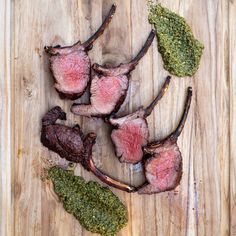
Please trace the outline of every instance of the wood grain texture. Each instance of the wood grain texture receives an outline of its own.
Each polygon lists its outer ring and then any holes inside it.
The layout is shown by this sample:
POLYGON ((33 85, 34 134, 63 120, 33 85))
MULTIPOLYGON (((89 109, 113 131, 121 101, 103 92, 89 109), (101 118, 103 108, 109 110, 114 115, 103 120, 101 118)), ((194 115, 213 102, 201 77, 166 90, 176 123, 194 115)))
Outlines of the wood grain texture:
POLYGON ((230 1, 228 6, 229 12, 228 14, 229 24, 230 25, 228 34, 229 36, 229 55, 228 59, 229 65, 228 78, 230 106, 230 115, 229 119, 230 121, 229 126, 230 130, 229 134, 230 144, 230 157, 229 164, 230 162, 229 175, 229 180, 230 184, 229 195, 230 193, 229 200, 229 228, 231 235, 236 235, 236 214, 235 216, 236 208, 236 153, 235 149, 236 137, 236 66, 235 68, 236 60, 236 25, 232 22, 235 22, 236 16, 236 1, 230 1))
MULTIPOLYGON (((110 129, 100 120, 76 117, 69 112, 71 101, 60 100, 53 86, 53 82, 48 66, 48 58, 43 50, 43 46, 53 44, 70 45, 79 39, 83 42, 99 27, 113 2, 117 3, 117 11, 108 28, 95 44, 89 55, 92 62, 116 64, 130 60, 141 48, 151 29, 147 19, 148 14, 146 0, 59 0, 19 0, 15 1, 0 0, 0 61, 0 108, 2 117, 0 123, 0 235, 32 236, 37 235, 49 236, 76 235, 88 236, 92 234, 83 229, 71 215, 67 214, 53 192, 50 183, 41 181, 43 167, 48 159, 58 160, 57 155, 42 147, 39 139, 41 126, 41 117, 51 106, 60 105, 68 114, 67 124, 80 123, 85 132, 96 131, 98 136, 94 151, 95 162, 106 172, 115 177, 137 185, 144 181, 140 166, 131 166, 122 164, 115 158, 112 145, 109 137, 110 129)), ((118 235, 122 236, 189 235, 236 235, 236 68, 236 0, 159 0, 163 5, 185 17, 197 38, 204 43, 205 49, 198 72, 191 78, 173 78, 169 90, 148 119, 151 140, 165 137, 176 127, 182 112, 187 86, 193 86, 194 96, 188 119, 184 131, 178 141, 183 157, 183 177, 180 185, 175 191, 149 196, 125 193, 112 189, 128 207, 129 215, 129 223, 118 235)), ((141 105, 147 106, 158 92, 168 73, 163 69, 162 60, 156 49, 157 45, 156 41, 131 75, 131 87, 129 93, 129 101, 122 110, 123 114, 136 110, 141 105)), ((78 165, 75 172, 89 180, 98 180, 78 165)), ((86 93, 81 100, 85 102, 89 99, 86 93)))
POLYGON ((0 179, 0 235, 11 235, 13 227, 13 215, 12 202, 11 175, 13 168, 12 169, 11 133, 11 72, 10 68, 11 50, 10 51, 11 43, 10 45, 11 37, 11 23, 10 25, 11 8, 10 1, 0 0, 0 26, 1 30, 0 39, 0 111, 1 115, 0 126, 0 171, 1 169, 0 179))

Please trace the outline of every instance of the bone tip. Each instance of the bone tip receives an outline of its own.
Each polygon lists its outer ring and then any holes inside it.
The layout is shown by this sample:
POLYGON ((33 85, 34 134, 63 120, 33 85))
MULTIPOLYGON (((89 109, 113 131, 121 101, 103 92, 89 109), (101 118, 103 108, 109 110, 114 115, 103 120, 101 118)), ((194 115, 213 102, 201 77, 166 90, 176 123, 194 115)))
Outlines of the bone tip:
POLYGON ((150 35, 152 35, 154 37, 156 33, 155 29, 152 29, 150 33, 150 35))
POLYGON ((152 29, 148 37, 148 41, 151 42, 154 40, 156 33, 157 32, 153 29, 152 29))
POLYGON ((188 87, 188 92, 189 96, 192 96, 192 87, 188 87))
POLYGON ((155 33, 156 32, 154 28, 153 30, 152 28, 151 33, 155 33))
POLYGON ((113 17, 114 14, 116 10, 117 6, 114 2, 111 7, 110 13, 109 16, 112 17, 113 17))
POLYGON ((113 3, 111 8, 114 10, 116 10, 117 6, 116 3, 113 3))
POLYGON ((169 75, 166 77, 166 82, 169 84, 171 80, 172 77, 169 75))

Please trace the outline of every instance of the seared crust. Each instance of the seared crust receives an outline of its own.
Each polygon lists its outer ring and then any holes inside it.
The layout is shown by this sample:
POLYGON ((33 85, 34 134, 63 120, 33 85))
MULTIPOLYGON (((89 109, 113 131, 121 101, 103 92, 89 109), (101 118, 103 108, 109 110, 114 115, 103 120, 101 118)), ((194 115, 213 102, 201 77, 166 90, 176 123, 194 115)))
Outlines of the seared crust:
MULTIPOLYGON (((113 4, 107 16, 97 31, 85 42, 82 45, 80 41, 79 41, 74 44, 70 46, 65 46, 61 47, 60 45, 52 46, 45 46, 44 48, 46 53, 50 54, 50 58, 59 56, 62 51, 66 54, 70 54, 71 50, 78 51, 83 51, 86 59, 85 64, 81 63, 81 65, 84 65, 84 75, 82 72, 82 75, 86 76, 86 80, 84 80, 84 83, 88 83, 82 85, 82 88, 78 89, 74 92, 72 92, 68 93, 63 90, 63 85, 61 91, 60 89, 56 89, 57 93, 58 92, 61 99, 67 99, 74 100, 82 96, 86 89, 89 81, 91 77, 91 63, 87 53, 87 51, 92 49, 93 44, 96 39, 101 36, 106 28, 109 24, 116 10, 116 6, 117 5, 113 4), (88 68, 90 72, 88 75, 88 68), (78 90, 83 90, 84 91, 80 91, 78 90)), ((50 69, 52 73, 54 78, 54 82, 57 83, 57 75, 56 77, 55 72, 52 68, 52 64, 50 59, 50 69)), ((81 56, 76 57, 81 59, 81 56)), ((58 65, 57 64, 56 69, 58 65)), ((79 76, 78 73, 77 76, 79 76)))
MULTIPOLYGON (((114 130, 120 129, 120 125, 118 124, 123 124, 125 121, 128 126, 128 124, 132 125, 132 123, 127 123, 128 122, 134 122, 139 118, 140 118, 145 122, 148 134, 147 141, 149 136, 147 120, 146 119, 151 113, 154 108, 161 99, 167 90, 170 82, 171 77, 169 76, 168 75, 160 91, 148 107, 145 108, 141 107, 136 111, 135 112, 120 118, 110 118, 109 121, 111 125, 113 125, 117 123, 114 130)), ((137 161, 127 158, 129 157, 125 154, 124 154, 126 149, 131 145, 127 141, 126 146, 122 145, 117 146, 118 144, 122 144, 122 142, 121 138, 117 137, 116 138, 115 131, 111 133, 111 137, 113 144, 115 148, 115 153, 117 157, 118 157, 120 162, 135 164, 141 161, 143 159, 138 159, 138 155, 133 153, 133 159, 136 159, 137 156, 137 161), (124 151, 122 155, 121 153, 122 151, 124 151), (120 153, 119 152, 118 150, 120 150, 120 153)), ((146 143, 141 146, 140 144, 140 148, 141 148, 146 145, 146 143)), ((122 132, 122 130, 120 134, 124 133, 122 132)), ((143 130, 143 134, 144 136, 144 132, 143 130)), ((142 137, 146 137, 146 134, 145 136, 142 137)))
MULTIPOLYGON (((147 182, 142 185, 141 186, 137 188, 139 194, 151 194, 163 192, 174 190, 180 183, 182 178, 183 170, 183 164, 182 157, 182 153, 179 151, 181 159, 181 161, 179 165, 179 169, 177 171, 178 174, 176 180, 175 178, 175 182, 171 183, 173 184, 167 188, 163 191, 163 190, 161 191, 153 186, 149 183, 147 182)), ((154 157, 150 157, 149 155, 149 158, 143 162, 143 166, 147 166, 147 162, 151 161, 154 157)), ((144 167, 144 173, 146 176, 146 168, 144 167)))
POLYGON ((82 132, 78 125, 74 128, 69 127, 62 124, 56 124, 56 119, 66 120, 66 114, 58 105, 47 112, 42 119, 41 141, 44 146, 60 155, 60 157, 67 159, 68 161, 72 161, 77 163, 81 161, 84 157, 84 148, 82 136, 81 137, 82 132))
MULTIPOLYGON (((84 89, 84 90, 78 93, 64 93, 60 91, 57 88, 56 90, 58 93, 60 98, 62 99, 75 100, 81 97, 85 92, 87 88, 90 83, 91 79, 90 81, 89 79, 88 84, 84 89)), ((51 62, 49 62, 50 64, 49 68, 53 76, 54 83, 57 83, 56 76, 55 78, 54 71, 52 69, 51 62)), ((91 78, 91 62, 89 58, 89 63, 90 63, 89 65, 90 69, 89 78, 91 78)))
MULTIPOLYGON (((125 92, 120 98, 116 104, 116 105, 114 109, 111 113, 104 116, 102 117, 105 118, 110 116, 110 115, 118 112, 122 104, 123 104, 125 99, 127 95, 128 90, 130 83, 128 83, 127 90, 126 88, 125 92)), ((129 78, 131 76, 128 76, 128 80, 129 78)))
POLYGON ((56 89, 56 90, 58 93, 60 98, 63 99, 75 100, 82 96, 86 90, 86 89, 85 87, 84 91, 83 91, 79 93, 72 93, 74 94, 68 93, 63 93, 59 91, 56 89))
MULTIPOLYGON (((137 192, 140 194, 147 194, 149 195, 157 193, 170 191, 174 190, 178 185, 179 187, 182 178, 183 170, 182 172, 182 168, 181 166, 181 171, 178 172, 178 176, 175 183, 171 187, 166 189, 167 190, 161 191, 159 191, 154 188, 156 187, 154 187, 150 184, 146 182, 147 183, 145 183, 141 186, 137 188, 137 192)), ((181 164, 182 166, 182 161, 181 164)))
MULTIPOLYGON (((104 121, 113 114, 119 111, 119 110, 125 99, 127 94, 128 88, 125 90, 125 94, 122 95, 116 105, 112 112, 108 114, 100 114, 92 115, 91 113, 90 117, 92 117, 103 118, 104 120, 104 121)), ((88 105, 90 104, 84 103, 78 103, 80 104, 75 103, 71 105, 73 106, 71 107, 78 105, 88 105)), ((73 100, 78 99, 76 98, 74 99, 70 99, 73 100)), ((129 85, 128 86, 129 88, 129 85)))
MULTIPOLYGON (((117 78, 121 76, 126 77, 128 81, 127 80, 128 84, 124 90, 122 87, 121 93, 119 99, 117 96, 115 99, 115 105, 113 110, 112 111, 108 105, 109 109, 109 110, 104 112, 104 109, 100 109, 97 113, 94 105, 94 108, 90 102, 90 104, 73 104, 71 110, 74 114, 87 116, 90 117, 100 117, 104 118, 108 117, 112 114, 116 113, 120 108, 126 98, 129 85, 129 80, 131 71, 134 70, 138 63, 141 59, 146 54, 152 43, 154 39, 155 35, 155 31, 153 30, 152 30, 149 35, 144 45, 136 57, 131 60, 130 62, 126 63, 121 63, 120 65, 113 67, 109 67, 105 65, 103 66, 97 64, 93 64, 92 68, 94 72, 95 73, 92 73, 93 80, 95 76, 100 77, 115 77, 117 78), (90 112, 85 112, 81 109, 79 113, 79 105, 91 105, 94 110, 90 110, 90 112), (76 106, 78 105, 78 110, 76 110, 75 106, 76 106), (116 103, 116 99, 118 100, 116 103)), ((109 103, 113 106, 113 101, 109 103)), ((107 108, 105 105, 103 107, 107 108)), ((110 97, 110 101, 112 100, 110 97)))
MULTIPOLYGON (((111 137, 112 141, 112 146, 113 144, 115 154, 118 158, 121 163, 137 164, 138 163, 143 160, 142 159, 141 157, 141 159, 136 161, 137 162, 130 162, 122 159, 122 155, 123 157, 122 153, 121 155, 118 155, 118 151, 117 150, 118 148, 115 144, 112 138, 111 137)), ((119 125, 118 125, 113 129, 115 130, 119 129, 119 125)), ((143 120, 146 124, 148 127, 147 121, 148 120, 144 119, 143 120)), ((148 131, 148 136, 147 141, 149 137, 149 133, 148 131)), ((145 145, 141 146, 144 147, 144 146, 145 145)))
MULTIPOLYGON (((147 155, 147 159, 144 165, 144 171, 147 178, 148 184, 147 182, 142 185, 138 188, 138 194, 149 194, 156 193, 173 190, 178 186, 181 180, 183 171, 182 168, 183 165, 182 160, 182 155, 178 147, 177 143, 177 139, 181 133, 184 127, 190 107, 191 103, 192 93, 192 88, 189 86, 187 95, 183 113, 179 123, 177 127, 174 132, 172 132, 169 136, 162 140, 158 140, 150 143, 145 147, 143 149, 144 153, 147 155), (171 184, 166 183, 170 185, 165 187, 167 188, 163 188, 163 182, 157 183, 160 185, 154 185, 150 182, 153 182, 153 178, 152 169, 149 168, 149 174, 147 168, 147 163, 156 158, 160 158, 163 153, 166 153, 167 156, 164 156, 164 158, 170 158, 166 152, 170 151, 177 152, 173 154, 175 158, 180 158, 179 168, 174 171, 178 172, 176 177, 171 184), (155 155, 159 155, 159 157, 155 157, 155 155)), ((158 165, 158 162, 153 164, 158 165)))
MULTIPOLYGON (((129 81, 130 75, 128 74, 129 75, 124 75, 128 81, 127 86, 122 92, 124 93, 120 96, 120 97, 118 101, 117 101, 115 106, 111 112, 106 114, 99 113, 93 114, 92 113, 88 115, 88 117, 92 117, 103 118, 105 122, 107 118, 119 111, 119 110, 125 99, 126 98, 129 87, 129 81)), ((91 94, 92 96, 91 89, 92 81, 91 79, 89 86, 89 103, 73 103, 71 107, 71 112, 77 115, 73 110, 73 106, 74 107, 82 105, 91 105, 91 94)), ((98 78, 100 79, 103 75, 100 74, 95 72, 96 71, 92 71, 92 74, 93 78, 96 76, 100 77, 98 78)), ((79 113, 78 115, 80 115, 79 113)))
POLYGON ((63 112, 61 108, 57 106, 53 108, 46 113, 42 119, 41 141, 44 146, 60 155, 60 157, 72 162, 79 163, 87 170, 92 172, 96 176, 105 183, 116 188, 129 192, 135 192, 136 188, 130 185, 121 182, 108 176, 98 169, 94 164, 92 158, 92 149, 96 139, 96 133, 89 133, 85 138, 79 126, 70 127, 60 124, 55 123, 57 119, 65 120, 67 115, 63 112))

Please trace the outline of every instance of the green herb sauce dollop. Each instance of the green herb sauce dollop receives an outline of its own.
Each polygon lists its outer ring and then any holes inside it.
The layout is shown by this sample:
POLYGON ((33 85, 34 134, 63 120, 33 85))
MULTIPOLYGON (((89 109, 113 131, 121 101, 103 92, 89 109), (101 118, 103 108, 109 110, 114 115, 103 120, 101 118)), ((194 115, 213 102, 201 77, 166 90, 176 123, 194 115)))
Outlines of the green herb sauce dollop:
POLYGON ((107 187, 103 187, 96 182, 91 181, 87 182, 81 177, 73 175, 73 172, 71 171, 64 170, 58 167, 53 167, 48 170, 48 176, 52 181, 54 186, 54 190, 60 199, 63 203, 65 210, 69 213, 74 215, 79 221, 82 226, 88 230, 94 233, 98 233, 105 236, 116 235, 119 230, 127 224, 128 219, 128 215, 127 210, 125 206, 107 187))
POLYGON ((186 22, 184 18, 180 16, 166 8, 163 7, 159 4, 150 4, 149 7, 150 8, 149 15, 149 22, 154 25, 157 33, 158 45, 158 50, 161 54, 164 62, 164 68, 172 74, 181 77, 194 75, 197 70, 199 66, 200 59, 203 52, 204 46, 196 39, 194 37, 190 27, 186 22))

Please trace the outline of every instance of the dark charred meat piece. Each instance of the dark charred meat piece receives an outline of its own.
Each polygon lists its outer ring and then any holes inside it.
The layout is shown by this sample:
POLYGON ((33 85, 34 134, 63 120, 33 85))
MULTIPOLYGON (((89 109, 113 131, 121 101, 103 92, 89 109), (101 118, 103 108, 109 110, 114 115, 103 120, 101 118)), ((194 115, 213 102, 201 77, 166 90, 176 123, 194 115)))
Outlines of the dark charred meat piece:
POLYGON ((149 194, 162 192, 172 190, 176 188, 179 184, 182 176, 182 157, 181 153, 177 144, 177 139, 181 133, 183 129, 188 113, 190 107, 192 95, 192 88, 188 88, 188 93, 185 105, 185 109, 180 122, 176 130, 166 138, 160 141, 155 141, 151 143, 144 147, 144 151, 147 155, 147 159, 144 167, 145 171, 145 175, 148 182, 139 188, 138 193, 141 194, 149 194))
POLYGON ((95 133, 89 133, 88 135, 84 136, 79 126, 69 127, 62 124, 56 124, 56 119, 66 120, 66 113, 62 111, 60 107, 56 106, 46 113, 42 120, 41 142, 44 146, 60 155, 60 157, 64 158, 69 161, 77 163, 81 163, 83 167, 97 176, 100 180, 109 185, 127 192, 132 192, 136 191, 136 188, 120 182, 116 180, 111 178, 98 169, 93 162, 92 157, 92 148, 95 143, 96 135, 95 133))
POLYGON ((57 106, 52 109, 46 113, 42 120, 42 126, 41 141, 43 145, 47 147, 51 150, 59 154, 63 158, 67 159, 69 161, 78 163, 83 161, 85 153, 85 149, 84 144, 85 143, 92 149, 91 143, 93 145, 96 135, 92 133, 89 134, 85 137, 83 136, 79 126, 79 124, 72 128, 61 124, 56 124, 56 119, 66 120, 66 116, 65 112, 63 112, 61 108, 57 106))
POLYGON ((62 47, 59 45, 53 47, 51 46, 46 46, 45 50, 50 56, 50 67, 54 77, 55 81, 55 87, 59 94, 61 98, 65 98, 73 100, 81 96, 85 90, 90 79, 90 73, 91 65, 90 60, 87 54, 87 51, 91 50, 94 42, 100 35, 102 35, 105 29, 108 25, 112 18, 116 10, 116 6, 112 5, 111 9, 108 15, 101 26, 94 35, 89 38, 86 42, 82 43, 82 45, 80 41, 71 46, 66 46, 62 47))
POLYGON ((142 160, 143 154, 142 148, 147 145, 148 140, 149 136, 149 132, 146 118, 150 115, 155 106, 162 97, 168 88, 170 81, 171 77, 168 76, 158 95, 149 106, 145 110, 142 106, 135 112, 126 116, 118 118, 110 117, 109 121, 111 125, 115 126, 115 129, 113 129, 111 134, 111 138, 115 147, 116 152, 116 156, 119 157, 120 162, 124 162, 134 164, 142 160))
POLYGON ((73 104, 71 108, 72 112, 77 115, 88 116, 105 117, 113 113, 117 112, 124 101, 126 96, 129 84, 129 79, 131 71, 135 68, 141 58, 145 55, 153 40, 155 36, 155 32, 151 31, 146 42, 144 46, 137 56, 130 62, 125 64, 121 64, 116 67, 110 68, 96 64, 93 65, 93 72, 91 85, 90 90, 91 95, 90 100, 90 104, 73 104))

